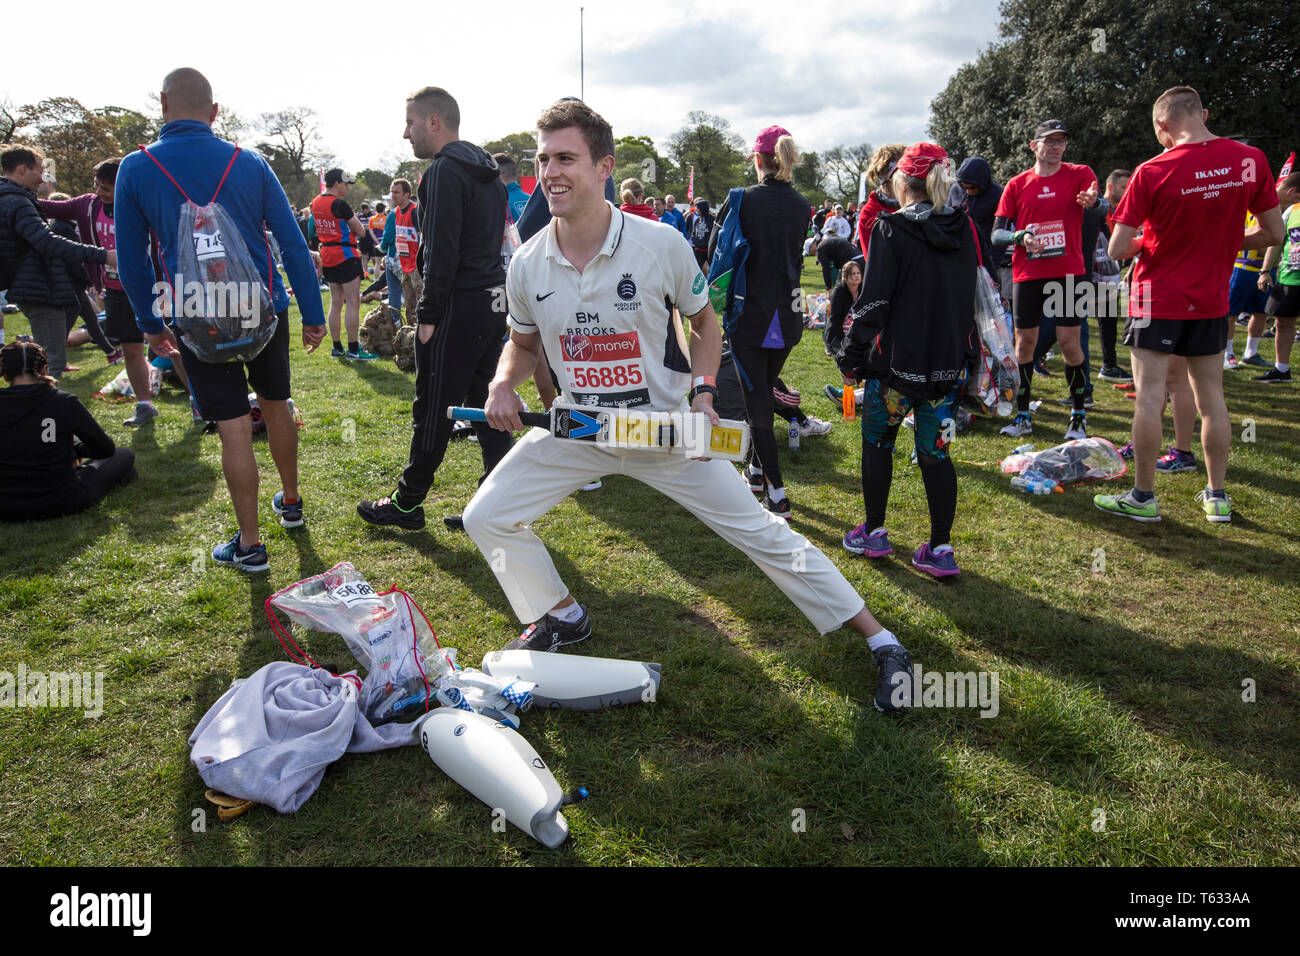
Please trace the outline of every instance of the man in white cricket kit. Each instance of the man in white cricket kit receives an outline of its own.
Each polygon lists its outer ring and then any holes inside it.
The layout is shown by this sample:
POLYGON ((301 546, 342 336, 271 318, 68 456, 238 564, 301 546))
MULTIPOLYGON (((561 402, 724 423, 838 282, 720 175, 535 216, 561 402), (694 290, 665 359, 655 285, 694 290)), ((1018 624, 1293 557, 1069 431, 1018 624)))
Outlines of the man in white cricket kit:
MULTIPOLYGON (((689 247, 671 227, 624 214, 604 199, 605 182, 615 167, 611 126, 582 102, 566 100, 547 109, 539 120, 538 178, 554 219, 514 254, 507 279, 510 334, 484 405, 489 424, 498 429, 520 431, 522 403, 513 389, 550 364, 569 402, 650 411, 681 411, 688 388, 692 411, 719 421, 712 404, 721 349, 720 327, 708 300, 706 284, 689 247), (688 355, 681 324, 674 321, 673 308, 690 319, 692 344, 688 355)), ((591 636, 589 616, 569 593, 531 524, 576 489, 608 474, 626 474, 666 494, 755 561, 823 634, 848 625, 866 638, 878 666, 875 708, 891 712, 910 699, 912 666, 908 652, 866 609, 863 600, 824 554, 756 501, 739 473, 726 461, 688 458, 654 451, 601 448, 532 429, 486 478, 464 513, 465 528, 490 563, 517 617, 530 625, 509 648, 550 651, 591 636)))

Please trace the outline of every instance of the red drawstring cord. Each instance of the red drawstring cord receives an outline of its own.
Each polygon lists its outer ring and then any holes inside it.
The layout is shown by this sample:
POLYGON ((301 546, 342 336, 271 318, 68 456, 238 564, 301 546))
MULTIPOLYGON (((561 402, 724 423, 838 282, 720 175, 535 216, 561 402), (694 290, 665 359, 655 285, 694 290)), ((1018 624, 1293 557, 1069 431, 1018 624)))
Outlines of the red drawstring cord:
MULTIPOLYGON (((297 643, 281 624, 273 609, 273 601, 275 594, 265 600, 264 608, 273 632, 290 658, 298 664, 324 670, 332 676, 351 681, 360 692, 362 681, 355 675, 339 675, 322 667, 297 643)), ((416 663, 425 686, 425 711, 429 710, 429 701, 432 694, 427 675, 421 663, 414 617, 414 612, 418 611, 428 627, 436 647, 442 649, 436 633, 424 612, 408 593, 395 587, 383 592, 377 592, 378 597, 396 593, 402 596, 406 604, 413 635, 413 649, 416 663)), ((455 669, 455 664, 444 651, 443 656, 449 666, 455 669)))

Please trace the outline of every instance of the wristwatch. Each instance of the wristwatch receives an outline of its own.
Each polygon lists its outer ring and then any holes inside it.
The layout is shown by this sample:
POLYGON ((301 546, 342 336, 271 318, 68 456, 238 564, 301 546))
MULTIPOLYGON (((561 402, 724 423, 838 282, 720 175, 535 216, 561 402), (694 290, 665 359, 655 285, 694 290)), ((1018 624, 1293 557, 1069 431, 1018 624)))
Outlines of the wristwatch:
POLYGON ((707 384, 694 385, 688 394, 688 401, 693 403, 697 395, 704 393, 710 394, 715 400, 718 395, 718 390, 715 385, 707 384))

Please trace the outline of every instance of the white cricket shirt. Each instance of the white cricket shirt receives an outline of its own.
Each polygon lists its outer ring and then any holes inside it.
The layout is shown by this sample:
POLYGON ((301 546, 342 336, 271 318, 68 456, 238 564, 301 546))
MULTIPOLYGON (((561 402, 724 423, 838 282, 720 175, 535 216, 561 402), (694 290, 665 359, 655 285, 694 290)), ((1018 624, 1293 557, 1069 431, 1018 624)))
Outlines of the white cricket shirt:
POLYGON ((683 327, 673 321, 674 305, 683 317, 696 314, 708 304, 707 283, 685 238, 674 227, 625 214, 610 204, 611 220, 604 246, 581 273, 562 255, 555 233, 555 220, 521 247, 510 262, 507 285, 510 327, 524 334, 540 334, 547 361, 556 374, 566 400, 580 404, 668 411, 680 408, 692 382, 683 327))

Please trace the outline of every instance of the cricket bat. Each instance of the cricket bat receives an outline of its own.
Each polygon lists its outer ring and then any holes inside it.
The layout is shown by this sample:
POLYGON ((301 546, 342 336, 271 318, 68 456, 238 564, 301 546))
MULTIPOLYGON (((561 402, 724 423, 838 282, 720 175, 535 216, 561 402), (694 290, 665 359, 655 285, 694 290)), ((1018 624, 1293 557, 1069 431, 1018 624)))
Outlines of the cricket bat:
MULTIPOLYGON (((750 443, 749 427, 745 422, 723 419, 715 427, 703 413, 683 412, 655 412, 569 404, 556 401, 548 414, 521 412, 518 416, 524 425, 545 428, 558 438, 591 442, 598 447, 647 450, 693 458, 714 458, 742 462, 747 456, 750 443)), ((451 406, 447 410, 448 419, 487 422, 483 409, 451 406)))

